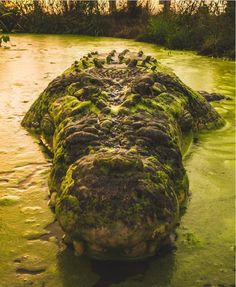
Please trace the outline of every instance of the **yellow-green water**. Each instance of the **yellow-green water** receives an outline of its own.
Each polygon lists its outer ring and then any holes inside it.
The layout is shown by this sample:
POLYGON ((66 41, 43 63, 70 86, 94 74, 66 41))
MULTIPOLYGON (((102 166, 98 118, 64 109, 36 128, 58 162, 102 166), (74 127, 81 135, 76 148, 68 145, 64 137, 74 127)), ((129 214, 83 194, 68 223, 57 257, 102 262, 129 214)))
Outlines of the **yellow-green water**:
POLYGON ((225 61, 198 56, 190 52, 176 52, 164 50, 153 45, 118 39, 70 36, 12 35, 10 49, 0 49, 0 287, 36 286, 43 287, 103 287, 114 286, 137 287, 144 286, 151 287, 234 286, 234 140, 234 92, 234 62, 225 61), (119 51, 127 48, 137 51, 141 49, 147 54, 151 54, 173 70, 183 81, 194 89, 222 93, 233 98, 233 100, 213 104, 227 121, 226 126, 219 130, 197 135, 184 161, 190 180, 191 199, 178 231, 177 249, 145 262, 121 264, 117 263, 94 262, 86 258, 75 257, 72 251, 66 250, 58 246, 53 237, 48 241, 37 240, 38 235, 48 232, 43 228, 53 220, 53 215, 47 205, 47 177, 50 165, 35 141, 20 125, 23 116, 30 106, 51 80, 61 73, 75 60, 90 50, 107 51, 114 49, 119 51), (27 274, 28 269, 33 270, 35 274, 27 274))

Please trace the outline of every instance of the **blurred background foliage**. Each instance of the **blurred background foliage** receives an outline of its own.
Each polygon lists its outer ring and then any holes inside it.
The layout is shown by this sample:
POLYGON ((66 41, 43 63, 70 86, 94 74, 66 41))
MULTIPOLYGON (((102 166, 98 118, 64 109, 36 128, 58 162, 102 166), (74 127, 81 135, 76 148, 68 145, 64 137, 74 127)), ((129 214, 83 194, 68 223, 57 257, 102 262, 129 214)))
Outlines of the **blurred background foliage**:
POLYGON ((152 0, 140 1, 125 1, 121 0, 113 1, 104 0, 94 1, 58 0, 54 1, 50 0, 42 0, 38 1, 26 0, 6 0, 0 2, 0 28, 3 33, 15 32, 38 33, 83 34, 81 35, 104 36, 130 38, 163 45, 168 48, 173 49, 184 49, 195 50, 202 54, 214 56, 226 57, 234 59, 235 55, 235 1, 217 0, 174 0, 156 1, 152 0))

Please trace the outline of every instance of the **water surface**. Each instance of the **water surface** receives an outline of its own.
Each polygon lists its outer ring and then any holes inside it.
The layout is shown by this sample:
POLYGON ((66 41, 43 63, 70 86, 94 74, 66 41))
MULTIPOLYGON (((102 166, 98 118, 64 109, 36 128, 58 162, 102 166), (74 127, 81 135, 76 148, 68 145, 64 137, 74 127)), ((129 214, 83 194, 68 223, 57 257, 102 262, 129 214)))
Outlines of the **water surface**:
POLYGON ((134 287, 147 286, 153 287, 212 286, 233 286, 234 282, 234 119, 235 114, 234 107, 234 62, 225 61, 198 56, 190 52, 177 52, 165 50, 153 45, 126 40, 107 38, 83 37, 74 36, 12 35, 10 49, 0 49, 0 279, 0 287, 38 286, 43 287, 97 287, 120 286, 134 287), (58 245, 54 236, 44 235, 49 231, 44 227, 53 221, 54 217, 47 205, 48 196, 47 179, 51 162, 45 157, 36 141, 20 126, 22 118, 31 105, 48 83, 84 54, 90 51, 109 51, 113 49, 120 51, 126 48, 137 51, 141 49, 147 54, 151 54, 173 70, 183 81, 194 89, 212 92, 220 92, 232 98, 232 100, 213 104, 226 120, 226 125, 220 130, 194 135, 194 142, 184 160, 190 181, 191 199, 178 231, 177 249, 173 251, 164 253, 160 256, 144 262, 122 264, 118 263, 95 262, 88 259, 75 257, 72 252, 58 245), (42 235, 49 240, 37 239, 42 235))

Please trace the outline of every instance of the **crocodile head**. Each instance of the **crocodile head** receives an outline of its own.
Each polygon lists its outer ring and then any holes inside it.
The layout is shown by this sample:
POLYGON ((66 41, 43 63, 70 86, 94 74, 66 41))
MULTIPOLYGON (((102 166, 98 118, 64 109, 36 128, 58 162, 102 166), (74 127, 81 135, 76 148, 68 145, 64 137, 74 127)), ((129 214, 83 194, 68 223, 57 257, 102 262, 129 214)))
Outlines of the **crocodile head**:
POLYGON ((188 180, 182 163, 183 143, 183 134, 193 130, 218 126, 222 125, 222 119, 202 96, 184 85, 177 77, 159 64, 155 59, 140 52, 135 54, 125 50, 119 54, 114 51, 108 54, 90 53, 72 66, 50 84, 33 105, 23 120, 23 126, 36 133, 53 155, 53 161, 49 184, 51 195, 51 205, 55 210, 56 216, 66 235, 66 241, 73 244, 77 253, 84 253, 92 257, 103 259, 115 259, 136 260, 154 255, 162 245, 167 243, 179 220, 181 208, 188 196, 188 180))

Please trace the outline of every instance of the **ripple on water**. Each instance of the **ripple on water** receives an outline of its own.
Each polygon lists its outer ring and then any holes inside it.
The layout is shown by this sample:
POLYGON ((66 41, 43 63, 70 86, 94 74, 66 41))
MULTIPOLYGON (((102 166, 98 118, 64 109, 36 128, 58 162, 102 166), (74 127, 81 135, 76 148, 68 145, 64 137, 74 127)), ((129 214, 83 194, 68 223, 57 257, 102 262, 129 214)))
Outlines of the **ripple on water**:
POLYGON ((23 212, 25 214, 30 214, 39 213, 43 213, 44 211, 43 212, 42 207, 38 206, 28 206, 21 208, 21 212, 23 212))

